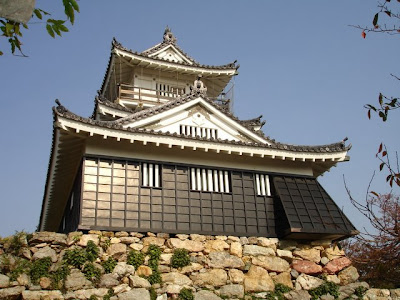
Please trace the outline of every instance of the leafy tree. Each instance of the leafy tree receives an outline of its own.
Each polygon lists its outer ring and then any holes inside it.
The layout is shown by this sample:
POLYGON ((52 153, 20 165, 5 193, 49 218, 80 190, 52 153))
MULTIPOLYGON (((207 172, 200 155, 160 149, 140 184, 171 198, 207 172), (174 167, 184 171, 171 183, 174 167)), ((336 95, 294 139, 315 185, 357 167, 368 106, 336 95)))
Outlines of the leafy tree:
MULTIPOLYGON (((49 35, 54 38, 58 35, 58 36, 62 36, 62 32, 67 32, 69 31, 65 24, 68 20, 73 26, 75 19, 75 12, 79 12, 79 7, 76 0, 62 0, 64 8, 64 12, 67 19, 65 20, 59 20, 51 18, 51 14, 39 8, 34 8, 32 18, 36 18, 44 21, 46 29, 49 35)), ((2 37, 6 38, 11 48, 11 53, 15 55, 17 49, 21 56, 26 56, 22 51, 22 44, 21 39, 23 35, 22 30, 25 29, 29 29, 29 24, 24 24, 8 19, 4 18, 0 18, 0 28, 2 37)), ((3 53, 0 49, 0 55, 3 55, 3 53)))

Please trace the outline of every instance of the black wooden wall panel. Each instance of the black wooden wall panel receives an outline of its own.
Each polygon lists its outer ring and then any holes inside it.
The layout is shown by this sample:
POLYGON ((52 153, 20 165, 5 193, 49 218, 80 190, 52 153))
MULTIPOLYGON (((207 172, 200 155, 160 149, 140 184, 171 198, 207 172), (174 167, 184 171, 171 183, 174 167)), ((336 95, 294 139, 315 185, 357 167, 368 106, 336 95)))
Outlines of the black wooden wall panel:
POLYGON ((140 231, 179 233, 192 233, 238 235, 276 236, 275 227, 274 201, 272 197, 256 196, 254 173, 249 171, 229 170, 230 178, 230 193, 207 192, 190 190, 190 166, 183 165, 161 164, 161 188, 141 186, 141 161, 125 161, 101 158, 87 157, 83 164, 81 228, 92 229, 140 231))

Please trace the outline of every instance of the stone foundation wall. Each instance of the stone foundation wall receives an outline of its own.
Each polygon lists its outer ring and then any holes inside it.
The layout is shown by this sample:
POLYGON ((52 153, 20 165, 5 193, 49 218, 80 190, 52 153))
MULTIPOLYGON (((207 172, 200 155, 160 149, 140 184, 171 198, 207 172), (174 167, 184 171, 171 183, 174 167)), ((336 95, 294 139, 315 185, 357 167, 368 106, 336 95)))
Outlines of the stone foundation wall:
MULTIPOLYGON (((20 235, 16 238, 4 238, 0 244, 0 299, 136 299, 145 300, 190 299, 203 300, 226 299, 312 299, 334 299, 333 295, 318 295, 318 289, 324 286, 337 291, 336 299, 400 299, 400 290, 382 290, 372 289, 364 282, 357 282, 359 275, 343 251, 329 241, 320 241, 304 244, 291 240, 279 240, 274 238, 189 235, 148 234, 120 232, 115 233, 91 231, 87 234, 74 232, 67 235, 47 232, 38 232, 30 236, 20 235), (95 245, 99 252, 92 257, 93 263, 83 261, 80 267, 66 266, 65 253, 72 249, 81 249, 83 254, 90 252, 88 244, 95 245), (189 265, 177 268, 172 267, 174 251, 182 248, 187 250, 190 260, 189 265), (127 263, 129 254, 132 250, 136 254, 143 253, 144 261, 135 267, 127 263), (159 258, 154 261, 154 256, 147 254, 149 247, 158 248, 150 245, 156 245, 161 251, 159 258), (62 274, 61 270, 68 270, 68 275, 56 283, 62 274), (115 266, 106 266, 106 261, 111 262, 115 260, 115 266), (94 266, 95 271, 85 265, 94 266)), ((70 255, 70 260, 74 263, 79 259, 70 255)))

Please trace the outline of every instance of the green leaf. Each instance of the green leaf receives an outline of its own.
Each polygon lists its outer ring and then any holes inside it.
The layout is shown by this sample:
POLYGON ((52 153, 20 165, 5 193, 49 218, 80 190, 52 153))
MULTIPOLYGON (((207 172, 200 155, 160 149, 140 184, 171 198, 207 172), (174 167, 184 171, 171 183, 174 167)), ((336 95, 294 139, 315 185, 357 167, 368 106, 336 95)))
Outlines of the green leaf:
POLYGON ((57 35, 60 36, 61 36, 61 33, 58 27, 59 26, 55 24, 55 25, 52 26, 52 28, 57 35))
POLYGON ((47 31, 51 37, 55 38, 55 35, 53 30, 50 24, 47 24, 46 27, 47 31))
POLYGON ((79 6, 75 0, 70 0, 70 2, 72 6, 75 10, 76 11, 79 13, 80 12, 79 7, 79 6))
POLYGON ((376 13, 373 20, 373 25, 376 26, 378 21, 378 17, 379 13, 376 13))
POLYGON ((34 9, 34 13, 37 18, 41 20, 42 20, 43 17, 39 9, 34 9))
POLYGON ((1 52, 0 50, 0 56, 4 55, 3 54, 2 50, 1 52))
POLYGON ((380 92, 378 99, 379 97, 379 104, 383 105, 382 104, 383 100, 383 96, 380 92))
POLYGON ((380 110, 379 115, 385 122, 385 114, 381 111, 380 110))
POLYGON ((60 26, 59 24, 59 29, 64 32, 68 32, 69 31, 67 27, 61 24, 60 26))
POLYGON ((7 23, 5 28, 6 32, 5 32, 7 36, 11 36, 14 29, 14 25, 13 25, 9 23, 7 23))

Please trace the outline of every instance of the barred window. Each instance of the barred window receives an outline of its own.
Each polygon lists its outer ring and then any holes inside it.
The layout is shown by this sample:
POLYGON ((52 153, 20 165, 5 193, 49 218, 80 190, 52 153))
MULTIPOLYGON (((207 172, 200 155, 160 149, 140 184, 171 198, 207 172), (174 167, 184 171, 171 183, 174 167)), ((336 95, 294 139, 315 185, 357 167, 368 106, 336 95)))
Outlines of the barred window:
POLYGON ((264 174, 255 174, 256 184, 257 195, 262 196, 271 196, 270 185, 269 176, 264 174))
POLYGON ((217 129, 209 128, 194 126, 184 125, 180 125, 180 134, 194 137, 198 136, 208 138, 217 138, 217 129))
POLYGON ((209 169, 201 168, 191 168, 191 188, 192 190, 213 192, 230 193, 230 173, 227 171, 209 169))
POLYGON ((147 163, 142 163, 141 171, 142 179, 142 186, 147 187, 161 187, 161 167, 159 164, 147 163))

